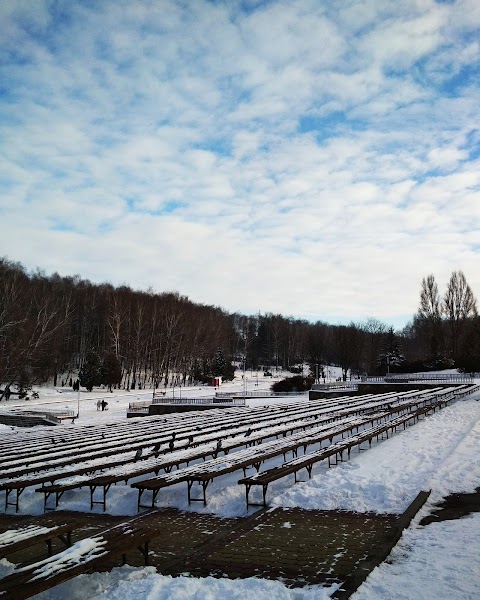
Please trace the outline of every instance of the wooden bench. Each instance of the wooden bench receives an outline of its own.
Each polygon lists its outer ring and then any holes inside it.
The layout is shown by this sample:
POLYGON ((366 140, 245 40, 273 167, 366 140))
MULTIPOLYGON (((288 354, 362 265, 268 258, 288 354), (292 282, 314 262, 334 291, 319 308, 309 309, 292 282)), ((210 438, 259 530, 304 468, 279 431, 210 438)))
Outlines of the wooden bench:
MULTIPOLYGON (((56 478, 61 479, 62 473, 53 474, 53 477, 39 475, 33 482, 38 484, 52 481, 51 485, 44 485, 35 492, 44 493, 44 510, 57 508, 60 500, 65 491, 89 486, 90 490, 90 509, 96 504, 101 504, 106 511, 106 495, 113 484, 150 473, 158 474, 161 468, 168 474, 174 466, 179 468, 182 463, 188 464, 191 460, 201 459, 205 460, 209 455, 216 459, 220 451, 227 455, 231 449, 245 445, 249 446, 275 434, 297 428, 306 429, 307 425, 318 429, 321 424, 330 422, 330 418, 323 418, 317 421, 313 419, 309 421, 295 421, 296 425, 286 425, 268 429, 263 433, 253 434, 247 437, 239 436, 223 443, 221 447, 210 445, 189 448, 185 447, 176 452, 164 454, 159 458, 151 459, 152 452, 147 459, 135 464, 131 460, 128 465, 121 461, 123 466, 117 469, 113 468, 105 473, 100 474, 82 475, 87 469, 76 469, 69 474, 78 475, 75 482, 54 482, 56 478), (99 487, 103 488, 103 495, 102 500, 94 500, 94 492, 99 487), (55 494, 55 506, 47 506, 48 499, 55 494)), ((18 499, 25 486, 19 488, 20 481, 12 481, 0 486, 7 491, 6 503, 15 505, 18 512, 18 499), (18 488, 16 502, 8 503, 9 487, 18 488)), ((332 433, 320 439, 327 439, 370 420, 373 416, 369 416, 360 420, 344 419, 345 424, 336 426, 329 424, 327 432, 333 427, 332 433)), ((311 436, 316 434, 301 434, 291 435, 292 445, 288 439, 285 443, 289 446, 289 450, 296 453, 296 448, 304 444, 294 442, 300 436, 306 439, 308 444, 312 443, 311 436)), ((162 480, 165 484, 169 481, 168 477, 162 480)), ((189 501, 196 501, 190 497, 189 501)), ((29 480, 31 486, 33 480, 29 480)))
POLYGON ((71 534, 77 529, 85 524, 86 520, 82 519, 81 515, 75 516, 67 516, 60 513, 53 515, 44 515, 26 520, 17 528, 8 530, 0 533, 0 559, 16 552, 44 542, 47 546, 48 557, 52 555, 52 539, 57 538, 68 547, 72 545, 71 534))
POLYGON ((51 485, 44 485, 34 491, 44 494, 44 510, 51 510, 56 509, 64 492, 83 487, 90 487, 90 510, 96 504, 101 504, 106 511, 106 496, 112 485, 123 481, 127 483, 129 479, 151 473, 159 474, 160 469, 164 469, 166 473, 170 473, 174 467, 178 467, 183 463, 189 464, 190 460, 211 456, 215 450, 215 445, 205 449, 199 448, 193 448, 189 451, 184 450, 177 453, 165 454, 158 458, 151 458, 137 464, 131 463, 120 469, 113 469, 104 473, 81 477, 72 483, 60 481, 51 485), (98 487, 103 489, 102 499, 97 501, 93 498, 98 487), (55 506, 46 506, 51 495, 55 495, 55 506))
POLYGON ((269 484, 293 473, 295 476, 295 482, 297 482, 297 473, 301 468, 306 468, 310 479, 312 471, 313 464, 325 459, 329 460, 329 467, 331 457, 334 457, 345 449, 344 443, 332 444, 320 450, 311 453, 303 457, 299 465, 297 461, 290 461, 277 466, 249 477, 245 477, 239 480, 237 484, 244 484, 245 488, 246 506, 261 506, 266 507, 266 495, 269 484), (250 491, 253 485, 262 486, 263 503, 250 502, 249 497, 250 491))
MULTIPOLYGON (((116 427, 113 438, 107 432, 104 426, 98 427, 98 434, 92 433, 84 439, 70 439, 70 436, 75 437, 76 431, 64 431, 61 436, 50 435, 43 446, 37 444, 30 448, 22 455, 18 443, 14 453, 9 447, 10 455, 2 453, 0 468, 7 469, 14 467, 19 474, 41 469, 42 463, 48 461, 52 466, 54 461, 56 467, 103 456, 111 456, 112 452, 124 449, 127 442, 133 451, 138 447, 146 448, 158 441, 158 436, 164 436, 161 442, 167 442, 172 430, 177 430, 177 440, 185 439, 192 433, 196 433, 195 427, 202 425, 209 425, 201 428, 202 435, 222 430, 226 433, 230 429, 237 429, 242 423, 251 424, 254 428, 262 427, 262 421, 277 417, 277 422, 291 420, 300 412, 311 413, 321 408, 308 402, 303 408, 288 406, 281 409, 263 409, 259 415, 256 409, 248 411, 241 417, 237 415, 225 416, 225 409, 215 422, 193 418, 180 422, 167 422, 163 419, 157 419, 148 423, 131 424, 122 435, 116 427), (24 471, 26 461, 30 467, 24 471)), ((354 403, 366 402, 367 397, 359 397, 354 403)), ((332 411, 332 407, 326 410, 332 411)))
POLYGON ((349 459, 352 447, 359 447, 367 441, 371 447, 373 438, 379 439, 384 434, 388 437, 390 431, 395 431, 400 426, 406 427, 409 420, 418 421, 420 417, 445 406, 452 398, 454 394, 447 394, 441 400, 410 412, 406 414, 369 428, 356 435, 347 438, 341 441, 300 457, 296 457, 289 461, 267 470, 239 480, 238 484, 244 484, 247 509, 251 505, 266 507, 266 495, 269 484, 291 474, 295 475, 295 482, 297 482, 297 472, 306 467, 309 478, 311 478, 313 465, 328 458, 328 464, 330 468, 332 456, 337 464, 338 458, 343 461, 343 453, 347 452, 349 459), (261 486, 263 503, 250 502, 249 497, 250 491, 253 486, 261 486))
MULTIPOLYGON (((0 490, 5 490, 5 508, 13 505, 18 513, 20 496, 26 487, 51 482, 53 486, 44 486, 38 490, 45 494, 44 505, 46 509, 48 499, 52 494, 56 494, 55 509, 64 491, 89 485, 91 492, 91 509, 95 503, 102 504, 105 511, 106 495, 112 483, 150 472, 157 472, 161 468, 169 469, 163 465, 136 469, 131 470, 131 474, 126 477, 118 477, 114 479, 108 475, 98 475, 98 470, 133 463, 133 457, 117 459, 109 457, 106 461, 97 461, 95 465, 87 463, 73 467, 69 470, 59 471, 53 468, 40 474, 22 479, 17 477, 13 479, 0 483, 0 490), (73 484, 67 483, 54 483, 56 480, 70 476, 80 475, 88 473, 81 483, 73 484), (99 486, 103 487, 103 501, 95 501, 93 495, 95 489, 99 486), (16 496, 13 502, 9 500, 14 493, 16 496), (92 479, 100 481, 91 485, 92 479)), ((326 421, 338 419, 352 413, 362 410, 385 405, 385 401, 401 397, 401 394, 394 395, 388 394, 380 397, 373 402, 371 397, 363 398, 359 405, 333 412, 329 410, 321 416, 318 409, 310 408, 302 414, 311 416, 310 420, 295 419, 293 414, 286 418, 284 414, 277 421, 277 427, 261 432, 261 427, 271 423, 264 415, 260 421, 252 425, 252 429, 260 429, 257 433, 244 443, 255 443, 272 433, 283 431, 284 435, 288 432, 326 421), (319 420, 315 424, 315 416, 320 416, 319 420), (278 421, 286 423, 282 426, 278 426, 278 421), (287 422, 289 417, 291 424, 287 422)), ((230 424, 226 431, 221 431, 222 437, 237 434, 247 428, 245 424, 239 426, 230 424)), ((241 442, 232 440, 232 443, 225 443, 222 448, 223 452, 227 453, 230 448, 237 447, 243 444, 243 439, 241 442)), ((215 428, 206 427, 207 439, 212 439, 215 428)), ((200 450, 197 456, 194 452, 191 459, 201 457, 205 459, 209 452, 201 456, 200 450)), ((141 457, 143 461, 156 453, 150 453, 141 457)), ((144 442, 141 447, 150 446, 153 442, 144 442)), ((176 461, 171 464, 178 466, 184 461, 176 461)), ((204 484, 204 493, 209 481, 204 484)), ((211 454, 216 457, 215 449, 211 454)), ((74 461, 82 459, 78 457, 74 461)), ((184 445, 183 449, 189 447, 184 445)), ((206 481, 202 476, 202 481, 206 481)))
MULTIPOLYGON (((284 458, 289 451, 296 457, 298 448, 328 440, 332 441, 335 436, 351 431, 361 425, 378 419, 381 415, 377 414, 366 417, 347 420, 343 424, 326 427, 321 427, 317 433, 309 432, 308 434, 302 433, 245 449, 228 456, 209 460, 204 463, 161 476, 133 483, 131 487, 139 490, 138 509, 151 507, 142 503, 142 496, 147 490, 152 492, 152 499, 151 508, 153 508, 160 489, 182 482, 187 482, 188 503, 199 501, 206 505, 206 490, 210 482, 217 477, 242 469, 246 476, 246 469, 252 466, 258 471, 264 461, 283 454, 284 458), (194 482, 200 483, 203 493, 201 498, 192 497, 191 490, 194 482)), ((386 413, 381 413, 382 417, 386 413)))
POLYGON ((80 574, 91 572, 103 564, 108 560, 121 558, 121 564, 126 564, 127 558, 127 553, 136 548, 143 554, 145 565, 148 565, 148 545, 151 538, 151 531, 141 515, 102 532, 92 537, 80 540, 65 550, 55 555, 25 567, 19 567, 11 574, 0 580, 0 597, 4 600, 23 600, 55 586, 80 574))

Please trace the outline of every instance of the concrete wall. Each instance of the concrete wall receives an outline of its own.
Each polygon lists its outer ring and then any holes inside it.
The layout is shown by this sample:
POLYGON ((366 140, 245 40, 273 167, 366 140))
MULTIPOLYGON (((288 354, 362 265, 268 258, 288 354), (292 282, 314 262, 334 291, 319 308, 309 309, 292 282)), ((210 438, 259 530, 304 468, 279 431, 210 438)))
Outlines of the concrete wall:
POLYGON ((190 404, 186 405, 158 404, 152 404, 149 408, 149 415, 160 415, 174 413, 180 413, 192 411, 204 410, 208 410, 222 408, 232 408, 233 404, 214 404, 190 404))
POLYGON ((356 396, 368 394, 383 394, 391 392, 404 392, 418 390, 426 390, 441 387, 450 387, 456 384, 448 383, 443 384, 438 382, 434 383, 358 383, 358 390, 347 390, 317 391, 311 390, 309 393, 309 400, 332 398, 350 396, 356 396))

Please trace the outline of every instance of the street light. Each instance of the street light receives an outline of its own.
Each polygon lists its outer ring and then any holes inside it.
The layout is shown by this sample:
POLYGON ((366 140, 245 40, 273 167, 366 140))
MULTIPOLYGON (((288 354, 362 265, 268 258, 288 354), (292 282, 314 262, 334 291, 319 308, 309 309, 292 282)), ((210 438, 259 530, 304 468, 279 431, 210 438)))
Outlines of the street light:
POLYGON ((246 397, 246 392, 247 388, 246 383, 246 354, 244 358, 243 371, 243 381, 244 393, 244 397, 246 397))
POLYGON ((244 340, 244 351, 243 370, 243 374, 244 392, 244 396, 246 399, 246 389, 247 391, 246 382, 246 368, 247 348, 247 335, 245 331, 242 336, 244 340))

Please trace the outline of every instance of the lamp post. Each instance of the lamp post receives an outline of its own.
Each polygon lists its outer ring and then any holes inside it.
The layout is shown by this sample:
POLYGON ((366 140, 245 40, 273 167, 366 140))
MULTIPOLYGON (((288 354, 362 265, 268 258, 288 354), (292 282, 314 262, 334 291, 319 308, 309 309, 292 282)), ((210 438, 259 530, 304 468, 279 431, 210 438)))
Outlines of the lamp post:
POLYGON ((247 336, 246 332, 243 333, 244 345, 244 350, 243 371, 243 380, 244 394, 244 398, 246 398, 247 389, 246 382, 246 368, 247 348, 247 336))
POLYGON ((247 386, 246 385, 246 354, 244 358, 243 373, 243 383, 244 393, 244 397, 246 397, 247 386))

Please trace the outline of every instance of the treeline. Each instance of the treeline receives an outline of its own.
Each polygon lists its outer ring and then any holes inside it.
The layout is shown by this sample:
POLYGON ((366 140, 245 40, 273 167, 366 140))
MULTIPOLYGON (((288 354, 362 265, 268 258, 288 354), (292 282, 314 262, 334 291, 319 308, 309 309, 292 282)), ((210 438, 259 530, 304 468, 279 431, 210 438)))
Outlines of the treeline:
POLYGON ((416 367, 429 368, 453 364, 473 370, 480 369, 480 329, 476 309, 445 315, 440 297, 435 310, 435 286, 424 279, 422 294, 429 290, 431 296, 421 303, 421 309, 410 325, 399 333, 376 319, 348 325, 332 325, 322 322, 314 323, 273 314, 248 316, 228 313, 219 307, 197 304, 177 293, 158 293, 134 290, 127 286, 115 287, 109 284, 94 284, 77 276, 63 278, 57 274, 48 276, 40 271, 29 273, 21 265, 0 257, 0 397, 10 388, 24 389, 35 383, 53 381, 54 385, 73 385, 91 361, 98 362, 98 372, 104 374, 106 385, 132 389, 204 381, 215 375, 231 376, 233 362, 246 369, 298 369, 298 365, 309 363, 313 376, 323 377, 326 365, 339 365, 345 373, 370 374, 416 367))

